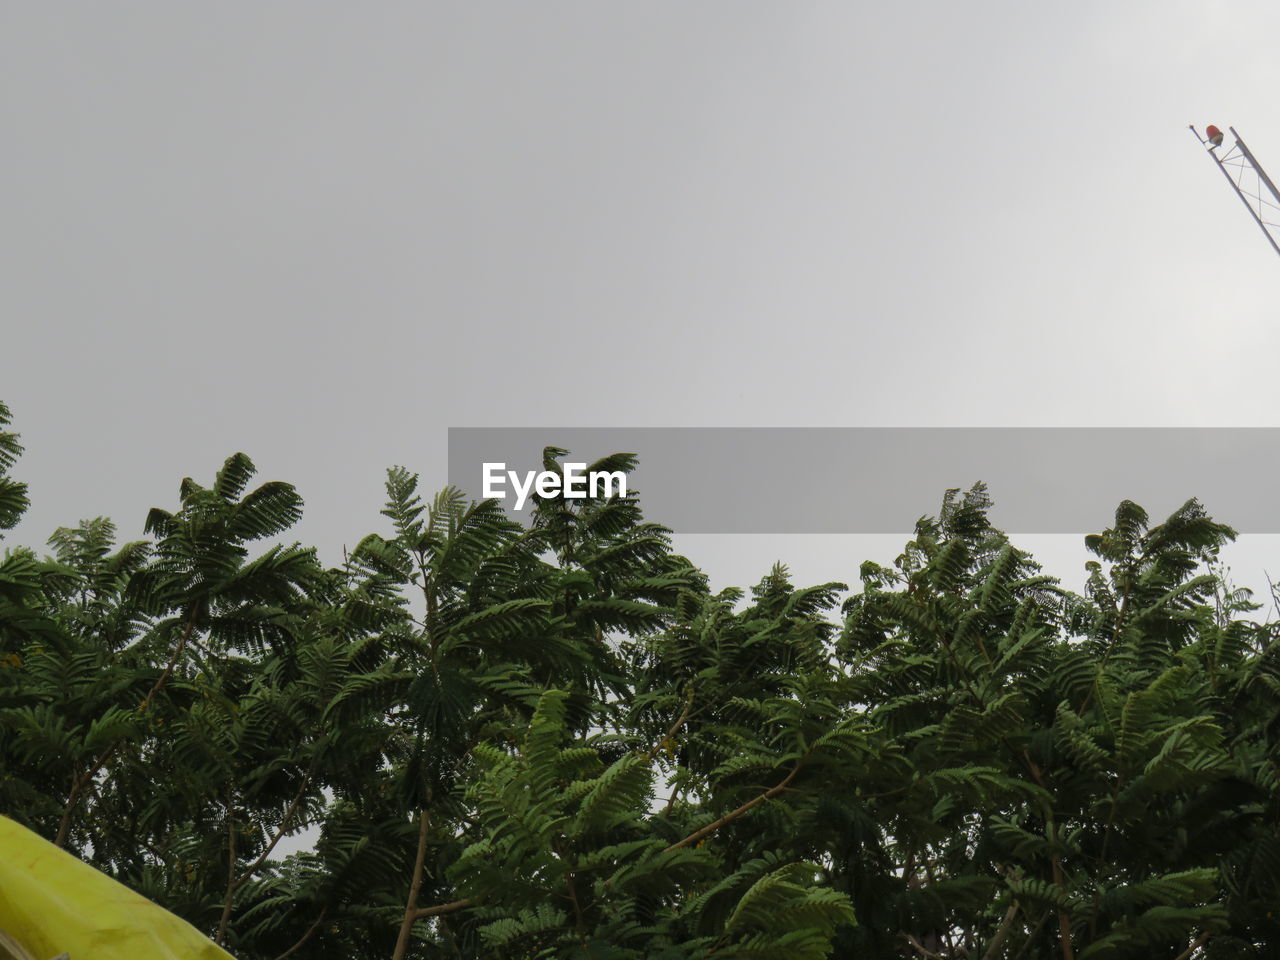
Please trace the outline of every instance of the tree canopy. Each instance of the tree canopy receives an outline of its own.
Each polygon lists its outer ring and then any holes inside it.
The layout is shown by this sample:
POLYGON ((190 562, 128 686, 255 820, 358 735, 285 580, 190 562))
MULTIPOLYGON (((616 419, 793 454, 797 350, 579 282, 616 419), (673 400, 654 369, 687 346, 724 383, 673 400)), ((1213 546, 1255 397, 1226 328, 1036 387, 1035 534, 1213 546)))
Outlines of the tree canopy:
MULTIPOLYGON (((123 543, 103 517, 56 530, 41 550, 9 546, 0 558, 0 810, 191 922, 242 960, 460 958, 619 960, 822 960, 842 957, 1089 960, 1270 958, 1280 954, 1280 677, 1270 624, 1246 591, 1232 589, 1216 558, 1235 533, 1191 500, 1160 523, 1126 500, 1086 544, 1093 556, 1084 593, 1070 592, 990 523, 986 490, 949 491, 891 564, 863 563, 854 584, 795 585, 781 564, 750 589, 716 591, 632 497, 537 500, 528 525, 448 488, 429 498, 406 469, 388 470, 382 523, 333 567, 288 537, 303 504, 291 483, 257 480, 252 460, 237 452, 206 483, 183 479, 174 504, 148 513, 143 539, 123 543), (317 838, 309 849, 282 855, 281 840, 305 830, 317 838)), ((0 531, 14 527, 28 505, 8 409, 0 403, 0 531)), ((590 469, 628 470, 635 458, 618 453, 590 469)), ((567 453, 547 448, 549 470, 567 453)))

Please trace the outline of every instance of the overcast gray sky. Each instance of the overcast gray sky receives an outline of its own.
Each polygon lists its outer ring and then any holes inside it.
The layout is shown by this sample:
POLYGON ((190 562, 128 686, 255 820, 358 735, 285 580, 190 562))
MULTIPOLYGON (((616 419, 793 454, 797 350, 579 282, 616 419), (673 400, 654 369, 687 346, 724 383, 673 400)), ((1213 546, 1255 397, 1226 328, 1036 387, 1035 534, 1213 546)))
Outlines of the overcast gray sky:
MULTIPOLYGON (((136 537, 148 506, 173 504, 183 475, 206 481, 233 450, 249 452, 266 478, 296 481, 309 505, 299 535, 328 552, 378 526, 383 468, 397 462, 421 472, 428 490, 445 483, 445 429, 465 425, 1275 425, 1278 259, 1186 127, 1234 124, 1262 161, 1280 173, 1280 5, 1258 2, 670 2, 336 3, 4 2, 0 4, 0 300, 0 389, 28 448, 17 474, 31 483, 34 508, 9 543, 41 544, 54 526, 105 513, 136 537)), ((726 572, 779 552, 776 538, 722 553, 726 572)))

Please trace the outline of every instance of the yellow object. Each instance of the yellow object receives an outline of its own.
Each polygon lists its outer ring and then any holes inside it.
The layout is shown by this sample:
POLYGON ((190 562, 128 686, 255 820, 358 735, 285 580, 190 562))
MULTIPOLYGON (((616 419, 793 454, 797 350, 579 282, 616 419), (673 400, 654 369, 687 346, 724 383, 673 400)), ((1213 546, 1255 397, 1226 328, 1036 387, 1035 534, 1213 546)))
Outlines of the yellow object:
MULTIPOLYGON (((35 960, 49 960, 66 953, 70 960, 233 960, 227 954, 183 920, 6 817, 0 816, 0 927, 35 960)), ((0 959, 9 951, 0 937, 0 959)))

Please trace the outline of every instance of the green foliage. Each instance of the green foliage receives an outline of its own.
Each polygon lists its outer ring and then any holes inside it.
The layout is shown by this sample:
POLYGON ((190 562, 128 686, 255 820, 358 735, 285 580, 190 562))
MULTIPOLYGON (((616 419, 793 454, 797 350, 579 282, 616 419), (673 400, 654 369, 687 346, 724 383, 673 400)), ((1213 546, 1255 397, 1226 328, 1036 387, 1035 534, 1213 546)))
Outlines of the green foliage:
MULTIPOLYGON (((798 588, 780 563, 752 589, 711 592, 704 574, 671 549, 669 531, 645 519, 636 497, 538 498, 528 527, 450 488, 428 498, 406 469, 388 470, 383 522, 332 569, 287 536, 303 505, 290 483, 256 483, 252 460, 232 455, 206 486, 184 479, 174 509, 152 509, 141 541, 118 543, 115 525, 101 517, 53 532, 46 555, 18 547, 0 557, 0 809, 193 922, 244 960, 283 958, 728 958, 929 957, 950 960, 1268 958, 1280 951, 1280 671, 1273 651, 1276 626, 1251 620, 1259 606, 1229 583, 1216 555, 1234 534, 1191 500, 1160 524, 1127 501, 1094 537, 1084 593, 1071 594, 989 523, 986 490, 949 491, 891 564, 863 563, 855 592, 838 582, 798 588), (282 853, 301 830, 313 839, 300 852, 282 853)), ((9 477, 21 449, 0 404, 0 529, 11 529, 27 505, 26 486, 9 477)), ((617 453, 590 468, 628 471, 636 458, 617 453)), ((549 469, 566 452, 547 448, 549 469)))
POLYGON ((717 850, 666 842, 671 824, 653 813, 655 775, 650 754, 629 751, 607 765, 598 746, 577 746, 567 723, 569 693, 550 689, 542 695, 519 750, 514 754, 488 744, 476 750, 481 775, 468 794, 477 816, 478 838, 465 849, 450 871, 459 892, 476 904, 457 931, 481 953, 499 949, 504 956, 604 956, 637 959, 649 956, 826 958, 833 930, 854 920, 847 898, 819 884, 815 865, 789 861, 781 851, 753 859, 725 877, 717 850))
POLYGON ((5 429, 11 422, 11 414, 9 408, 0 401, 0 531, 14 528, 29 504, 26 484, 13 479, 8 475, 22 451, 18 434, 5 429))

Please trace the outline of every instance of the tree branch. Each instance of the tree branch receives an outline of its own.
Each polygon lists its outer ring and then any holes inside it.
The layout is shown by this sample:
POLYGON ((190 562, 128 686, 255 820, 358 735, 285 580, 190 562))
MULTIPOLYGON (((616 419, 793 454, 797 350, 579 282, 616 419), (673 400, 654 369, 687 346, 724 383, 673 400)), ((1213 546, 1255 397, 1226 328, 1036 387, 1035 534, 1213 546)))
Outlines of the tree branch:
MULTIPOLYGON (((106 764, 124 739, 120 737, 106 748, 83 775, 73 776, 72 783, 54 842, 55 847, 64 847, 69 831, 71 822, 79 799, 84 789, 106 764)), ((164 671, 143 700, 138 709, 145 710, 164 687, 171 675, 194 630, 196 616, 194 608, 189 614, 183 634, 164 671)))
POLYGON ((904 939, 918 955, 934 960, 947 960, 944 956, 929 950, 922 945, 917 938, 910 934, 904 932, 901 935, 904 939))
POLYGON ((279 826, 271 840, 259 856, 243 870, 236 880, 237 887, 247 880, 267 859, 274 848, 286 833, 291 821, 299 808, 316 769, 319 754, 305 774, 299 789, 285 813, 279 826))
POLYGON ((236 856, 234 828, 234 821, 232 821, 229 860, 229 876, 223 911, 220 921, 216 942, 221 946, 233 909, 233 899, 236 892, 267 859, 286 831, 302 800, 318 763, 318 752, 305 775, 297 793, 286 812, 275 834, 261 854, 240 873, 236 873, 236 856))
POLYGON ((1174 960, 1189 960, 1195 952, 1210 938, 1211 934, 1207 931, 1201 933, 1188 947, 1188 948, 1177 956, 1174 960))
POLYGON ((229 789, 227 798, 228 808, 228 880, 223 908, 214 942, 219 946, 223 945, 233 906, 234 895, 239 885, 237 881, 235 869, 237 857, 236 846, 236 836, 237 830, 234 814, 233 797, 229 789))
POLYGON ((1000 924, 981 960, 997 960, 1001 949, 1010 932, 1014 920, 1019 909, 1018 902, 1014 901, 1007 910, 1000 924))
MULTIPOLYGON (((1071 939, 1070 922, 1067 912, 1059 907, 1058 913, 1060 937, 1063 960, 1074 960, 1074 951, 1071 939)), ((1055 852, 1051 857, 1051 863, 1053 875, 1053 881, 1056 887, 1065 895, 1066 891, 1065 881, 1060 858, 1055 852)), ((1052 821, 1049 828, 1053 826, 1052 821)))
POLYGON ((326 916, 328 908, 326 905, 321 911, 318 917, 304 933, 298 941, 285 951, 276 957, 275 960, 284 960, 305 945, 311 937, 319 928, 326 916))
POLYGON ((430 914, 423 914, 415 908, 420 890, 427 848, 430 825, 430 815, 426 808, 419 811, 419 837, 412 877, 398 938, 393 951, 392 960, 404 960, 408 948, 414 922, 418 917, 430 914))
POLYGON ((798 761, 796 765, 780 783, 764 792, 723 817, 666 848, 663 852, 669 852, 694 843, 732 821, 786 789, 802 768, 798 761))
POLYGON ((664 746, 675 736, 688 720, 694 700, 694 691, 691 683, 690 685, 682 711, 664 735, 648 752, 647 758, 650 762, 655 759, 664 746))
POLYGON ((449 913, 472 906, 475 902, 469 898, 463 899, 444 904, 423 908, 416 909, 413 913, 413 920, 449 913))

